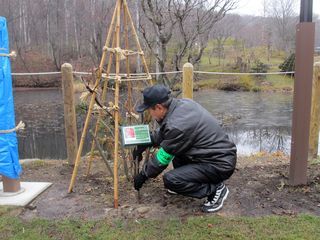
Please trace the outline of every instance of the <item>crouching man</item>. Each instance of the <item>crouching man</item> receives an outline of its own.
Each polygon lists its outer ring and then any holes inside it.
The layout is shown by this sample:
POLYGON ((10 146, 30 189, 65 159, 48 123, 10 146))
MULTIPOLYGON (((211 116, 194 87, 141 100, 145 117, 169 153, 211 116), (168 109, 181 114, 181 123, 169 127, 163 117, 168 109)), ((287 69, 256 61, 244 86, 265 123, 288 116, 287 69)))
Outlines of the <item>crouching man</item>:
MULTIPOLYGON (((148 160, 144 168, 134 179, 134 189, 139 190, 148 178, 156 178, 168 165, 172 161, 174 169, 167 172, 163 175, 164 186, 169 190, 182 195, 197 198, 207 198, 202 207, 203 212, 215 212, 221 209, 228 195, 229 191, 223 182, 233 174, 236 164, 236 147, 219 125, 216 119, 205 109, 200 105, 192 100, 188 99, 175 99, 170 96, 170 90, 166 87, 162 85, 156 85, 146 88, 143 92, 144 103, 137 107, 137 112, 142 112, 148 110, 150 114, 158 123, 160 127, 156 132, 152 134, 152 145, 160 148, 153 158, 148 160)), ((133 153, 135 159, 140 156, 147 147, 142 145, 137 147, 133 153)))

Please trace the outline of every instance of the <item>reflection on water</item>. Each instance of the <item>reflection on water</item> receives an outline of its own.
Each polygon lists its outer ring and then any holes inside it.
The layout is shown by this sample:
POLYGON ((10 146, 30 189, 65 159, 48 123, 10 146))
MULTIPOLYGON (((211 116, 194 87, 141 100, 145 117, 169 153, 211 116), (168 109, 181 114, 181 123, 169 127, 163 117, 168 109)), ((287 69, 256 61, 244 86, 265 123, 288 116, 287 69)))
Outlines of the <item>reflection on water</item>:
MULTIPOLYGON (((292 94, 271 93, 225 92, 221 91, 209 90, 195 93, 195 99, 206 108, 223 123, 224 127, 236 144, 238 149, 239 154, 250 154, 259 151, 265 151, 270 152, 279 151, 290 152, 292 99, 292 94)), ((17 122, 21 120, 25 122, 27 127, 25 131, 18 134, 19 142, 19 151, 21 159, 30 158, 45 158, 62 159, 66 158, 66 145, 64 135, 64 126, 62 96, 61 91, 52 89, 50 90, 37 90, 17 91, 13 92, 15 97, 16 119, 17 122)), ((77 120, 79 132, 77 137, 79 138, 84 119, 78 116, 77 120)), ((88 138, 84 148, 84 153, 88 151, 90 147, 88 138)))
MULTIPOLYGON (((18 132, 19 150, 20 159, 33 158, 65 159, 67 155, 66 152, 66 144, 64 132, 64 118, 62 98, 62 92, 56 89, 36 89, 38 90, 14 91, 16 120, 17 122, 21 120, 26 123, 26 129, 22 132, 18 132)), ((80 137, 83 119, 78 116, 77 117, 78 140, 80 137)), ((89 150, 89 144, 85 144, 84 153, 89 150)))
POLYGON ((242 155, 248 155, 255 152, 267 151, 268 152, 274 152, 281 151, 288 154, 290 153, 291 135, 291 129, 288 127, 277 127, 273 128, 269 127, 263 128, 255 128, 248 130, 231 129, 227 129, 227 131, 237 146, 238 153, 242 155))
POLYGON ((234 126, 240 129, 262 128, 269 127, 291 127, 292 103, 293 99, 292 94, 274 93, 264 93, 242 92, 227 92, 221 91, 209 90, 196 93, 194 99, 204 106, 214 115, 219 117, 219 115, 230 115, 241 118, 234 122, 234 126))
POLYGON ((281 151, 289 154, 291 145, 291 127, 292 105, 292 94, 274 93, 233 92, 228 92, 209 90, 196 93, 194 98, 222 122, 224 127, 237 146, 239 154, 247 155, 255 152, 262 151, 270 152, 281 151), (226 124, 224 123, 226 119, 229 120, 226 124))

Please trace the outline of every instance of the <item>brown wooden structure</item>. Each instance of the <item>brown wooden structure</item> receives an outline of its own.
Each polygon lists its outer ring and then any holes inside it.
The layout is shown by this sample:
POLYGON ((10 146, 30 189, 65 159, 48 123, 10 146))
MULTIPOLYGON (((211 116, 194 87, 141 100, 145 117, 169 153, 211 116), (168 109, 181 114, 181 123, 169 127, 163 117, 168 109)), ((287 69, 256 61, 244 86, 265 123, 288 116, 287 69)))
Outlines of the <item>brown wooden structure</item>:
MULTIPOLYGON (((99 114, 93 135, 96 136, 99 128, 100 121, 104 111, 108 111, 113 116, 114 122, 114 159, 113 163, 114 185, 114 207, 118 208, 118 171, 119 149, 119 125, 120 121, 119 114, 120 109, 119 104, 120 85, 126 83, 127 83, 128 95, 127 109, 130 115, 132 112, 132 104, 130 100, 132 92, 132 82, 137 81, 144 81, 146 84, 151 83, 151 78, 141 46, 132 19, 128 6, 127 0, 117 0, 108 32, 100 64, 95 74, 95 83, 93 87, 90 91, 91 95, 88 111, 75 161, 75 164, 68 192, 72 192, 78 171, 79 166, 84 143, 93 111, 93 109, 97 99, 97 91, 103 81, 101 103, 104 104, 106 98, 108 87, 108 82, 111 78, 114 82, 114 101, 111 108, 100 106, 99 114), (144 73, 139 73, 131 74, 129 57, 140 55, 144 68, 144 73), (129 33, 131 33, 135 44, 136 50, 129 50, 129 33), (126 71, 125 73, 120 73, 120 66, 122 61, 125 61, 126 71), (111 74, 112 63, 115 57, 115 73, 111 74), (121 36, 121 25, 123 19, 124 33, 121 36), (109 55, 107 64, 106 62, 107 55, 109 55), (105 64, 107 65, 105 69, 105 64)), ((92 141, 91 156, 89 161, 88 174, 90 171, 91 165, 93 158, 93 152, 96 146, 95 141, 92 141)))

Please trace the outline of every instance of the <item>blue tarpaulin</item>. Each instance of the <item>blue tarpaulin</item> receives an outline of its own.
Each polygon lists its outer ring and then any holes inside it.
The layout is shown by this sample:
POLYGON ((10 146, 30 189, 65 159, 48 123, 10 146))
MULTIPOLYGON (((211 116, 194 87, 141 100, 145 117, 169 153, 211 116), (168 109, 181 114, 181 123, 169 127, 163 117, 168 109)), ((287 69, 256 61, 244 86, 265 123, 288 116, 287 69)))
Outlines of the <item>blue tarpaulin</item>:
POLYGON ((15 128, 15 122, 14 107, 12 87, 12 83, 10 61, 10 57, 2 55, 9 54, 9 43, 7 26, 5 17, 0 17, 0 175, 3 175, 9 178, 18 179, 22 171, 21 166, 19 163, 18 148, 17 137, 15 132, 7 133, 1 133, 1 131, 5 130, 9 130, 15 128))

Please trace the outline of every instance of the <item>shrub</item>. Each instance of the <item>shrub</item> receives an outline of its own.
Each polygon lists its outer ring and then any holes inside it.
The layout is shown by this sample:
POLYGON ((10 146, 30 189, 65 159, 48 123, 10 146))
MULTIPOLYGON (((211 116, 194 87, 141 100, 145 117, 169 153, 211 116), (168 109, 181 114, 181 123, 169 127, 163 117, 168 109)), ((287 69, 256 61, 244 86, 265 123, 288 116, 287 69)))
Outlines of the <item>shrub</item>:
POLYGON ((256 92, 260 92, 262 90, 261 87, 255 86, 251 89, 251 91, 256 92))
POLYGON ((253 78, 249 75, 242 75, 239 80, 239 85, 241 90, 246 91, 250 91, 254 84, 254 82, 253 78))
MULTIPOLYGON (((293 53, 291 54, 285 59, 283 63, 279 65, 279 69, 280 68, 282 72, 290 72, 294 71, 295 67, 295 54, 293 53)), ((292 73, 291 75, 293 75, 292 73)))
POLYGON ((254 65, 255 66, 251 67, 251 72, 256 73, 265 73, 269 70, 269 66, 266 64, 265 64, 259 60, 256 60, 254 65))

